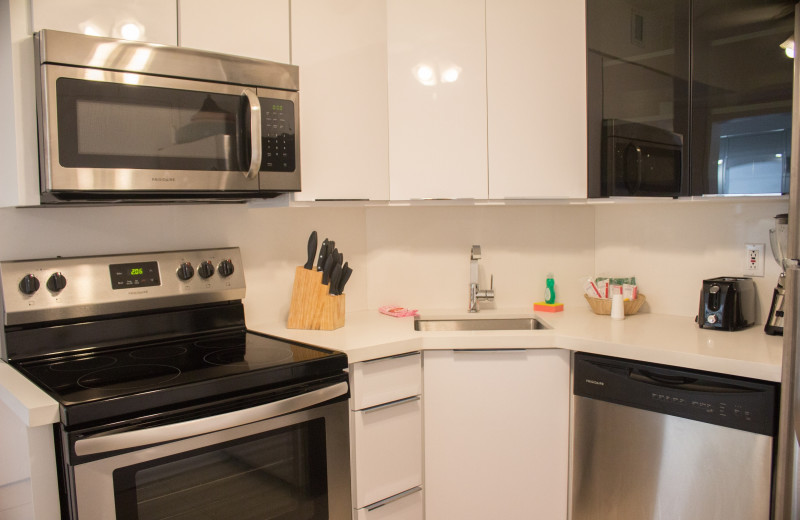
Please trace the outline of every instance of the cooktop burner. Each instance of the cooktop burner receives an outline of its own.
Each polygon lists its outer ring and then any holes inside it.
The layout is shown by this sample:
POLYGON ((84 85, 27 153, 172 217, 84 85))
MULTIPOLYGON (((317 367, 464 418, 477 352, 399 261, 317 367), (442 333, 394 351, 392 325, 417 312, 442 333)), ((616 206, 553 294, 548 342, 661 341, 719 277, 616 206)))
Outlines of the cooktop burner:
POLYGON ((200 339, 194 338, 106 350, 94 355, 79 354, 56 359, 23 361, 15 366, 47 391, 62 404, 66 414, 77 414, 88 408, 112 415, 126 408, 118 403, 136 400, 135 408, 150 408, 201 397, 206 393, 218 394, 226 390, 235 391, 301 380, 315 370, 330 371, 329 363, 334 363, 342 368, 346 367, 346 357, 328 350, 288 341, 248 331, 238 331, 205 335, 200 339))

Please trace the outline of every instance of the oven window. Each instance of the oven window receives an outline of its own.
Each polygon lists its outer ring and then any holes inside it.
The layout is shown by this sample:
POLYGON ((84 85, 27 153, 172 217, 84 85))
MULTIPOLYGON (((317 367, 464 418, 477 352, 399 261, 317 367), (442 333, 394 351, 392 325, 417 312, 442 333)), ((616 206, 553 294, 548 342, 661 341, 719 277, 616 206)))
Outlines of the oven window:
POLYGON ((122 520, 163 520, 229 519, 244 520, 322 520, 328 518, 326 444, 324 419, 320 418, 300 424, 226 443, 115 470, 113 475, 117 519, 122 520))

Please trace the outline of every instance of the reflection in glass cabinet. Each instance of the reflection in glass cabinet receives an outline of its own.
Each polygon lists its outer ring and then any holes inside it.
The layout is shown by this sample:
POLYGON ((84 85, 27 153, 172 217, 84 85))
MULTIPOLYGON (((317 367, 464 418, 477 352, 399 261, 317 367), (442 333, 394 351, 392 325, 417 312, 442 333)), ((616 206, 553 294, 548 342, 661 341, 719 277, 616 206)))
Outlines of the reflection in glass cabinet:
POLYGON ((779 194, 788 192, 793 61, 787 48, 793 49, 794 6, 793 0, 587 0, 587 39, 589 155, 589 195, 593 197, 634 195, 671 196, 726 194, 779 194), (670 141, 683 143, 670 168, 671 178, 648 157, 648 150, 664 145, 646 140, 659 132, 670 135, 670 141), (618 138, 612 143, 608 127, 640 128, 643 135, 631 136, 625 161, 613 160, 618 138))

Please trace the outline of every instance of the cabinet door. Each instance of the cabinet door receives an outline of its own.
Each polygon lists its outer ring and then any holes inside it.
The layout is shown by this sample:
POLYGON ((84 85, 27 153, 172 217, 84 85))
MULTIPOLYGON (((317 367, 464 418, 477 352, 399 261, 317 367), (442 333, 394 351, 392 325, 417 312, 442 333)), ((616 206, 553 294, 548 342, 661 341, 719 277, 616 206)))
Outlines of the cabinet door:
POLYGON ((229 0, 222 2, 215 0, 181 0, 179 4, 180 8, 180 46, 286 63, 290 61, 289 12, 289 0, 229 0))
POLYGON ((177 45, 177 8, 175 0, 74 0, 67 2, 63 0, 31 0, 33 30, 50 29, 70 32, 172 45, 177 45))
POLYGON ((485 2, 485 0, 387 0, 388 40, 389 151, 390 195, 393 200, 432 198, 472 198, 485 199, 487 195, 485 2))
POLYGON ((457 518, 461 520, 494 518, 519 519, 563 520, 567 518, 569 390, 570 365, 569 353, 561 350, 526 350, 522 351, 428 351, 424 353, 425 504, 427 519, 457 518))
POLYGON ((788 193, 789 185, 792 114, 793 61, 782 49, 794 31, 794 2, 787 0, 765 0, 758 3, 758 9, 750 2, 732 2, 728 0, 693 0, 691 14, 692 67, 690 151, 692 194, 773 194, 788 193))
POLYGON ((354 438, 354 508, 364 508, 422 484, 422 413, 421 398, 418 396, 352 413, 353 425, 351 434, 354 438))
POLYGON ((585 198, 587 190, 585 4, 584 0, 564 0, 557 2, 521 2, 514 0, 486 0, 486 20, 488 119, 489 195, 491 199, 521 198, 585 198))
POLYGON ((295 194, 295 200, 355 199, 387 200, 389 196, 388 159, 389 138, 388 133, 386 33, 386 6, 384 1, 364 0, 293 0, 291 5, 292 21, 292 62, 300 67, 301 89, 300 99, 302 191, 295 194))

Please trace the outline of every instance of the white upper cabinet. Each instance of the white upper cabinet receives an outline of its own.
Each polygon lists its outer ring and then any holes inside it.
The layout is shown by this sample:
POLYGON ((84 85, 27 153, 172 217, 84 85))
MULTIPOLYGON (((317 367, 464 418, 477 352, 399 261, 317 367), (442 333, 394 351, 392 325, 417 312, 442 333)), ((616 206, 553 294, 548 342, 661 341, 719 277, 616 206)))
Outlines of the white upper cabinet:
POLYGON ((563 0, 556 2, 522 2, 515 0, 486 0, 489 184, 489 199, 520 198, 586 198, 587 192, 585 0, 563 0))
POLYGON ((290 62, 289 0, 227 0, 223 3, 216 0, 179 0, 179 44, 184 47, 193 48, 285 63, 290 62))
POLYGON ((85 34, 172 45, 177 45, 177 6, 175 0, 31 0, 32 20, 33 31, 49 29, 85 34))
POLYGON ((486 70, 485 23, 485 0, 387 0, 389 98, 389 159, 390 197, 394 200, 433 198, 487 198, 486 70))
POLYGON ((386 5, 384 1, 368 0, 333 1, 329 0, 292 0, 292 62, 300 67, 300 120, 302 180, 302 191, 295 194, 295 200, 354 199, 387 200, 389 195, 388 157, 389 139, 388 133, 386 31, 386 5))

